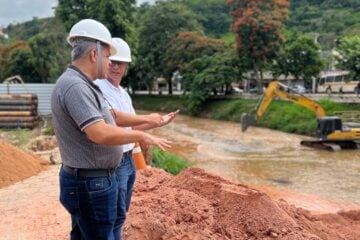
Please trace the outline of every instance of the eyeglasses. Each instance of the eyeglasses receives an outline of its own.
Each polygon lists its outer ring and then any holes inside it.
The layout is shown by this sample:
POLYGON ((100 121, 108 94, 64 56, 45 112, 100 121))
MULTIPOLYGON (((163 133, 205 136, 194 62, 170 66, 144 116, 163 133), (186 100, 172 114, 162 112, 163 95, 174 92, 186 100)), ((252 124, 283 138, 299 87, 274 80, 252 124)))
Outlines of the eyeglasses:
POLYGON ((110 61, 110 65, 114 67, 115 66, 121 67, 120 66, 122 62, 114 61, 110 61))

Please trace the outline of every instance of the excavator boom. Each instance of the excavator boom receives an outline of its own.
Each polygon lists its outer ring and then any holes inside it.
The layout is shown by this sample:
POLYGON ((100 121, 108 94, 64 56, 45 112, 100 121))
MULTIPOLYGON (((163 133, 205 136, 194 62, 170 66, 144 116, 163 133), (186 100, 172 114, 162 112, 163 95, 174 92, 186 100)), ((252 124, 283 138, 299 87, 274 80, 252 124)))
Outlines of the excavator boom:
POLYGON ((326 116, 325 110, 321 106, 320 104, 313 100, 297 92, 291 88, 285 85, 278 82, 279 81, 274 81, 269 84, 266 90, 261 97, 255 107, 255 111, 252 113, 243 113, 241 119, 242 131, 245 132, 247 128, 257 122, 258 119, 263 116, 263 115, 273 99, 276 97, 294 102, 307 108, 314 112, 318 118, 326 116))

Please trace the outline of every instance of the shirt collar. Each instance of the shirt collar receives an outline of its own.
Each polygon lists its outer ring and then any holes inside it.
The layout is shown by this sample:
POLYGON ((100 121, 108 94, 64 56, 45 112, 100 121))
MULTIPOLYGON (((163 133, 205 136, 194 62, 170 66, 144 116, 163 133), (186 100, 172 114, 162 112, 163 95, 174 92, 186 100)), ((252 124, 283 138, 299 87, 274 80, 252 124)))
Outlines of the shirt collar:
POLYGON ((92 81, 77 67, 73 65, 70 65, 69 68, 77 72, 81 75, 82 78, 81 79, 85 81, 89 84, 96 89, 101 92, 100 88, 92 81))

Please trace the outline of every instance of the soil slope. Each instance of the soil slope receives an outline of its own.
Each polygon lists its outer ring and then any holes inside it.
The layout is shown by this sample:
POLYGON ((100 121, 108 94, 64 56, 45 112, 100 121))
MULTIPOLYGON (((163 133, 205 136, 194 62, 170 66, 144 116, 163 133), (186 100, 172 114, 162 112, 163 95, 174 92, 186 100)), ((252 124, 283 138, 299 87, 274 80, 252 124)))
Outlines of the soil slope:
POLYGON ((335 240, 340 239, 347 239, 351 240, 360 239, 360 211, 345 212, 336 214, 314 215, 307 211, 296 208, 283 201, 276 202, 264 193, 244 185, 232 182, 218 176, 207 173, 199 169, 187 169, 177 176, 172 176, 161 170, 152 168, 139 172, 137 180, 131 207, 123 234, 124 240, 137 239, 149 240, 166 239, 172 240, 217 239, 286 239, 290 240, 321 239, 335 240))

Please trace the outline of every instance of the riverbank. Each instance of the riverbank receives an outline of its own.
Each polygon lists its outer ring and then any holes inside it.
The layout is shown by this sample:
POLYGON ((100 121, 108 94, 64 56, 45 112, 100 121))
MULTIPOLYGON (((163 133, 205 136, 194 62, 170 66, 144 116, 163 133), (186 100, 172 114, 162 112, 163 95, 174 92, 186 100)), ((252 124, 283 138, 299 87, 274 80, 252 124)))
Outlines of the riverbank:
POLYGON ((239 124, 235 122, 223 121, 179 115, 171 125, 155 129, 150 132, 158 136, 165 137, 173 141, 172 148, 168 150, 187 159, 195 166, 211 173, 252 186, 266 186, 265 191, 272 196, 285 199, 294 205, 318 212, 336 212, 343 209, 360 208, 360 191, 358 187, 358 170, 360 166, 360 151, 345 150, 336 152, 319 150, 302 146, 300 141, 312 139, 303 135, 291 134, 264 128, 253 127, 242 133, 239 124))
MULTIPOLYGON (((265 114, 256 125, 257 126, 264 127, 290 133, 304 134, 310 136, 314 135, 317 123, 315 113, 303 107, 291 102, 276 100, 274 100, 270 105, 265 114)), ((202 107, 200 112, 197 114, 199 117, 236 122, 240 122, 242 113, 247 112, 252 112, 258 100, 250 99, 224 99, 218 98, 208 100, 202 107)), ((168 112, 180 109, 182 114, 189 115, 189 112, 187 108, 188 104, 185 96, 161 96, 151 95, 153 96, 144 95, 138 96, 136 95, 132 97, 135 109, 139 109, 151 111, 155 111, 168 112)), ((360 104, 356 103, 339 103, 333 102, 327 99, 322 99, 318 101, 330 117, 340 111, 360 111, 360 104)))

